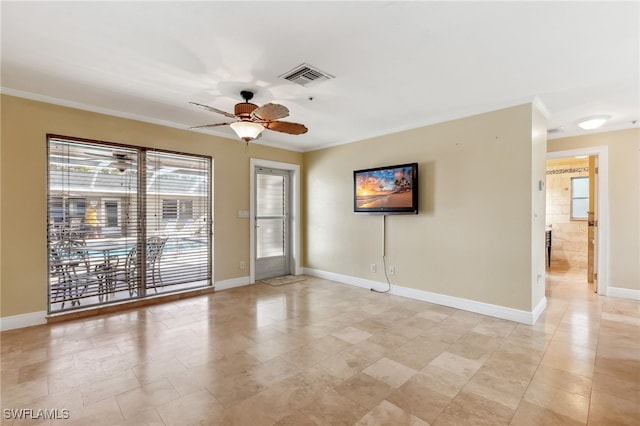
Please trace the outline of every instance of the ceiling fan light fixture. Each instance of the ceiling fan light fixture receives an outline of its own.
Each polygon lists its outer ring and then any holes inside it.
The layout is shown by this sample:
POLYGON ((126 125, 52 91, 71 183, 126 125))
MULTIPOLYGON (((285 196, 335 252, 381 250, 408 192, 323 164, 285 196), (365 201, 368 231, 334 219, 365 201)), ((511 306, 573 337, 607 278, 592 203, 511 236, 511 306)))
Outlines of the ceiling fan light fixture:
POLYGON ((264 126, 258 123, 247 121, 236 121, 238 122, 231 123, 230 126, 236 133, 238 137, 248 142, 249 141, 257 138, 265 128, 264 126))
POLYGON ((598 128, 602 126, 607 120, 612 117, 608 115, 602 115, 600 116, 594 116, 586 118, 577 123, 579 127, 585 130, 593 130, 598 128))

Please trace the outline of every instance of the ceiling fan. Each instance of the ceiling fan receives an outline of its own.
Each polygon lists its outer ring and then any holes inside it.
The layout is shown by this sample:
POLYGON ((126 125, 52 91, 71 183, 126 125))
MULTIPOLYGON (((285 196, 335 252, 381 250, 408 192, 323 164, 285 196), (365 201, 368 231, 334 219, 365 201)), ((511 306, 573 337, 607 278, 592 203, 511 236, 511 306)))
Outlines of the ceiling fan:
POLYGON ((260 107, 258 105, 248 102, 253 98, 254 93, 250 91, 241 91, 240 93, 245 102, 239 103, 235 105, 233 114, 221 110, 216 108, 193 102, 189 102, 194 106, 232 118, 236 119, 236 121, 203 125, 190 127, 190 129, 214 127, 228 125, 234 130, 239 137, 247 142, 259 138, 265 129, 295 135, 305 134, 308 130, 305 125, 297 123, 282 121, 279 119, 289 116, 289 109, 280 104, 268 103, 260 107))
POLYGON ((119 152, 112 152, 111 155, 104 154, 90 153, 85 153, 93 157, 99 157, 111 160, 110 166, 116 168, 120 173, 124 173, 127 169, 131 167, 133 164, 134 159, 128 154, 123 153, 119 152))

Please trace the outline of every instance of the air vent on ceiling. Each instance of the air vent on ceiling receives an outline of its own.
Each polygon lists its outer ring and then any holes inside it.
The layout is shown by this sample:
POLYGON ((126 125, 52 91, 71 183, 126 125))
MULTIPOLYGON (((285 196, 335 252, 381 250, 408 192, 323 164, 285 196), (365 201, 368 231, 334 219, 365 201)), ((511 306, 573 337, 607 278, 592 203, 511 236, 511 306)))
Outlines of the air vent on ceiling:
POLYGON ((292 70, 280 76, 279 77, 305 87, 310 84, 328 80, 334 77, 315 68, 305 63, 303 63, 292 70))

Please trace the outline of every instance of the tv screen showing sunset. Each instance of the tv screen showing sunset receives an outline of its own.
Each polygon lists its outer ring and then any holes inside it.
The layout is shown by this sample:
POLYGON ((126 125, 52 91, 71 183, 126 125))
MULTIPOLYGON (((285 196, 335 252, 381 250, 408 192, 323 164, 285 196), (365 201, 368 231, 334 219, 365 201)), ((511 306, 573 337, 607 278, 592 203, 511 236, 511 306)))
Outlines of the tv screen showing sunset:
POLYGON ((412 166, 404 167, 367 171, 357 173, 355 177, 355 186, 356 208, 406 208, 412 206, 412 166))

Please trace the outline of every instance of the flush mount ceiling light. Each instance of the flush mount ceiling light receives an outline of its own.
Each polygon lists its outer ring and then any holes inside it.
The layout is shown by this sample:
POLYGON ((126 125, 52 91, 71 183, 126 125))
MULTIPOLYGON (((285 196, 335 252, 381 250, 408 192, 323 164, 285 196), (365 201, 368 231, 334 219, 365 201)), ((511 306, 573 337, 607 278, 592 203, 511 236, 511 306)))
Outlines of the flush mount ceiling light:
POLYGON ((607 120, 612 117, 608 115, 602 115, 600 116, 594 116, 586 118, 577 123, 579 127, 585 130, 593 130, 598 128, 602 126, 607 120))

